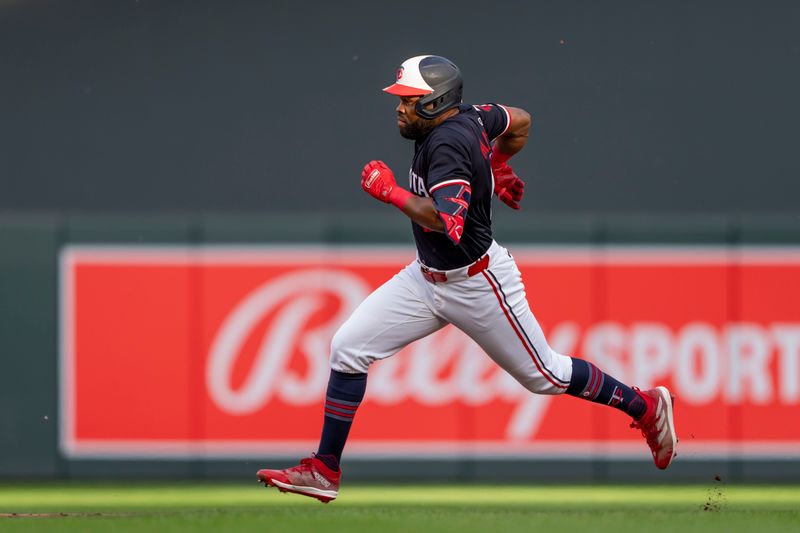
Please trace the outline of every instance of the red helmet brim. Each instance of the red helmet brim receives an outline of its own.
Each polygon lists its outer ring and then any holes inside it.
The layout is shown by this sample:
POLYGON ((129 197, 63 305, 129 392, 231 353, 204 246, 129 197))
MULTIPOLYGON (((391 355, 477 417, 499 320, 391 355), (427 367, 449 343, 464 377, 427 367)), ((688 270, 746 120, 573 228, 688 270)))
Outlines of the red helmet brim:
POLYGON ((427 90, 409 86, 396 83, 392 85, 383 89, 383 91, 393 95, 402 96, 421 96, 429 94, 433 92, 432 90, 427 90))

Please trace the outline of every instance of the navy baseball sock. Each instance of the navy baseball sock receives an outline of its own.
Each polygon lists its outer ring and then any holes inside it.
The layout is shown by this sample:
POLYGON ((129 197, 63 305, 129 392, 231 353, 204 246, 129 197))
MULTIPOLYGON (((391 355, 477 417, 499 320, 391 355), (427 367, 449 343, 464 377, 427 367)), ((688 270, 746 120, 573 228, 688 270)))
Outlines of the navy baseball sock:
POLYGON ((565 393, 597 403, 602 403, 616 408, 626 413, 635 419, 639 419, 646 412, 646 405, 644 401, 634 390, 601 371, 591 363, 577 358, 572 358, 572 375, 571 382, 565 393))
POLYGON ((367 382, 367 373, 346 373, 332 370, 329 379, 324 410, 324 422, 317 457, 333 470, 338 471, 342 453, 350 430, 355 413, 365 394, 367 382))

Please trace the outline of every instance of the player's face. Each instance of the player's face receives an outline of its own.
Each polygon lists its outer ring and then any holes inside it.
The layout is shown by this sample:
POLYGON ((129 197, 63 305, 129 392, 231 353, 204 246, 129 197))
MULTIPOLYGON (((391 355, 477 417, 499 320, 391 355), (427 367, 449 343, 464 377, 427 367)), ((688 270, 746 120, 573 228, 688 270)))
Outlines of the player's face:
POLYGON ((408 97, 400 97, 400 102, 396 109, 398 127, 401 135, 405 138, 415 140, 419 139, 427 135, 436 125, 435 121, 421 118, 416 112, 416 104, 421 96, 412 96, 408 97))

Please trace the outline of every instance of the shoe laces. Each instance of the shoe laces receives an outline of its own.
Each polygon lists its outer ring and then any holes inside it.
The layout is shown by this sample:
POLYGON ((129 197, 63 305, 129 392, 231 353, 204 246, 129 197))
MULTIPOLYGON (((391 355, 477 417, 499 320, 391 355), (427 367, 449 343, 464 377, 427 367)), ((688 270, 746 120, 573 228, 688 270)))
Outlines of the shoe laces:
POLYGON ((655 424, 644 424, 639 421, 634 420, 629 427, 634 429, 638 429, 646 440, 648 444, 651 448, 655 448, 658 444, 658 437, 659 433, 656 428, 655 424))

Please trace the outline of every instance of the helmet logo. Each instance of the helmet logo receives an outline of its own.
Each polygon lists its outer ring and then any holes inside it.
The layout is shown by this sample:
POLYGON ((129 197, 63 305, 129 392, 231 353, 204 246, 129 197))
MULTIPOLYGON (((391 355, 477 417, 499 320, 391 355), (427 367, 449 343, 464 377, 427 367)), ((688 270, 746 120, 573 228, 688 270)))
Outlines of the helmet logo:
POLYGON ((399 67, 396 73, 396 78, 399 82, 400 79, 402 79, 404 72, 404 67, 402 66, 400 67, 399 67))

